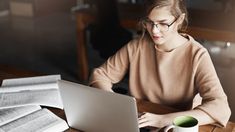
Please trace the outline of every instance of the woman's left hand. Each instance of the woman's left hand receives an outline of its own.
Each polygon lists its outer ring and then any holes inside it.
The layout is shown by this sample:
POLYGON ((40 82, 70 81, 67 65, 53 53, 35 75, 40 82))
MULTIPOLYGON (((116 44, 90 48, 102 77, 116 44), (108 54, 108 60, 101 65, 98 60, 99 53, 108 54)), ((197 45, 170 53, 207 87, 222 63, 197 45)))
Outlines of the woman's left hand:
POLYGON ((139 128, 148 127, 154 127, 161 128, 167 125, 169 125, 170 122, 169 121, 164 115, 161 115, 149 113, 144 113, 139 117, 138 121, 139 125, 139 128))

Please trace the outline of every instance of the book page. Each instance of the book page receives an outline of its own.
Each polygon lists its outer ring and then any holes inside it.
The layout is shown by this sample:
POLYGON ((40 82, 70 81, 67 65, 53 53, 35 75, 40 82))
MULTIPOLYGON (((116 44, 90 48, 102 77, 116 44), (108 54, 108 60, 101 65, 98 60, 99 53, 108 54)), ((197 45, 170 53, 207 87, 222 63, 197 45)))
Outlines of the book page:
POLYGON ((37 111, 23 117, 8 123, 4 125, 0 126, 0 132, 5 132, 9 131, 14 132, 46 132, 49 130, 55 132, 61 132, 69 128, 66 122, 62 119, 46 109, 42 109, 37 111))
POLYGON ((0 109, 0 126, 7 123, 22 117, 27 115, 40 109, 41 109, 41 107, 36 105, 28 105, 30 106, 17 107, 6 109, 0 109))
POLYGON ((10 79, 6 79, 2 81, 2 87, 9 86, 18 86, 31 85, 49 83, 54 83, 62 78, 61 77, 60 75, 49 75, 47 76, 40 76, 32 77, 20 78, 10 79))
POLYGON ((31 85, 33 84, 27 85, 11 86, 4 86, 0 87, 0 93, 9 92, 18 92, 26 90, 41 90, 54 89, 58 89, 58 85, 57 82, 52 82, 54 83, 49 83, 37 84, 31 85))
POLYGON ((61 79, 60 75, 51 75, 49 76, 44 76, 30 77, 24 78, 8 79, 4 80, 1 88, 0 89, 0 101, 1 99, 0 105, 0 109, 5 108, 9 108, 22 106, 29 105, 43 105, 51 107, 54 107, 62 109, 63 107, 58 88, 57 80, 61 79))
MULTIPOLYGON (((23 90, 15 92, 0 92, 0 109, 5 108, 9 108, 21 106, 30 105, 42 105, 46 106, 59 108, 62 109, 63 107, 63 106, 58 89, 46 89, 42 90, 23 90)), ((1 91, 1 87, 0 89, 1 91)))

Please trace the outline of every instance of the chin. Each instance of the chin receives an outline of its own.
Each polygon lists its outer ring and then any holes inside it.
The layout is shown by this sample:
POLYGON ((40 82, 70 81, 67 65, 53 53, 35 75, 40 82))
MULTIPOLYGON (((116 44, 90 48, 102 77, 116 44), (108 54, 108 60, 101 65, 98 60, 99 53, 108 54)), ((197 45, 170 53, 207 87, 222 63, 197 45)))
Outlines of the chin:
POLYGON ((153 40, 153 42, 157 45, 163 45, 164 43, 164 41, 160 39, 161 40, 153 40))
POLYGON ((160 38, 155 38, 151 36, 152 39, 154 43, 158 45, 162 45, 164 43, 164 39, 162 37, 160 38))

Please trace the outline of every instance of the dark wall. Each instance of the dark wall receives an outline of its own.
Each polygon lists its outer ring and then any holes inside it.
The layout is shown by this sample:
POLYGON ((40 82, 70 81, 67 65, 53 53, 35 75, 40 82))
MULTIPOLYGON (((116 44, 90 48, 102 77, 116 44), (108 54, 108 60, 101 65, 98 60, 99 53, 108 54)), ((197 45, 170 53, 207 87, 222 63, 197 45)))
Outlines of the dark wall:
POLYGON ((0 11, 7 10, 9 8, 8 1, 9 0, 0 0, 0 11))

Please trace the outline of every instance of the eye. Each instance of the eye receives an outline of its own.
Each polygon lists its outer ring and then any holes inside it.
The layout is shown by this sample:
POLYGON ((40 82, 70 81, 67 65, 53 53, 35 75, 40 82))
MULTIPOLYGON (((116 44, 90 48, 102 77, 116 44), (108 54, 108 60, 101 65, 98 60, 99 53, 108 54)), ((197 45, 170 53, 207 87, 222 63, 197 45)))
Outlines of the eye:
POLYGON ((170 24, 164 23, 159 23, 159 25, 164 26, 168 26, 170 24))

